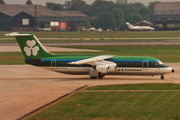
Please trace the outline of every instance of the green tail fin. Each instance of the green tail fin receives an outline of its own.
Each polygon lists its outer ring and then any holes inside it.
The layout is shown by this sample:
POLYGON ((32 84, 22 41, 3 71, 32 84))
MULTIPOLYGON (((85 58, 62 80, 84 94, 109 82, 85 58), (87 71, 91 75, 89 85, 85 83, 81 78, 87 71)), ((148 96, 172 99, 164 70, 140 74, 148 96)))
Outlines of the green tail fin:
POLYGON ((18 43, 25 58, 30 59, 41 59, 45 57, 50 57, 54 55, 52 54, 46 50, 34 34, 26 32, 22 32, 20 33, 14 33, 6 34, 6 36, 15 36, 18 43))

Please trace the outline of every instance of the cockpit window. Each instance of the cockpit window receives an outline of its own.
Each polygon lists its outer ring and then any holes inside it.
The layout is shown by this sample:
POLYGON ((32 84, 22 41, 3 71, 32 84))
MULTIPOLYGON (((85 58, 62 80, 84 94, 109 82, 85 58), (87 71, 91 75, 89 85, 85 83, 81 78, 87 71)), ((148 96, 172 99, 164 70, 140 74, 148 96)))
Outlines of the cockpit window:
POLYGON ((151 64, 155 65, 159 65, 164 64, 160 61, 156 61, 158 62, 154 62, 151 64))
POLYGON ((158 62, 159 64, 163 64, 163 62, 159 61, 158 62))
POLYGON ((155 62, 155 65, 159 65, 159 62, 155 62))

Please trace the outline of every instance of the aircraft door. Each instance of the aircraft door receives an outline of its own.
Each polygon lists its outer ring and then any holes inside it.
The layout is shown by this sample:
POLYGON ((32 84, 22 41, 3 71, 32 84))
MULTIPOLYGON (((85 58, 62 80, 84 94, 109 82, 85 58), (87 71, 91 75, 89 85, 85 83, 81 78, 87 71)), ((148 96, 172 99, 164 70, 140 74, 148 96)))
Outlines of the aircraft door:
POLYGON ((57 62, 54 58, 52 61, 51 59, 51 68, 53 69, 57 69, 57 62))
POLYGON ((144 60, 143 62, 142 60, 142 68, 143 70, 147 70, 148 68, 148 60, 144 60))

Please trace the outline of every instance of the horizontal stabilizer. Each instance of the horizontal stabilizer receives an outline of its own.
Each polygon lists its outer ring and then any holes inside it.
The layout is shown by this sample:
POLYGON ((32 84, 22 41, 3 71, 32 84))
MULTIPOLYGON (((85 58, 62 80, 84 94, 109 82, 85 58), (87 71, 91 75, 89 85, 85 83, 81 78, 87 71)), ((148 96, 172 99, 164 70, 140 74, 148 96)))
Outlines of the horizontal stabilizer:
POLYGON ((20 34, 16 32, 8 34, 4 34, 9 37, 13 36, 11 37, 15 36, 13 37, 20 36, 33 36, 30 34, 20 34))

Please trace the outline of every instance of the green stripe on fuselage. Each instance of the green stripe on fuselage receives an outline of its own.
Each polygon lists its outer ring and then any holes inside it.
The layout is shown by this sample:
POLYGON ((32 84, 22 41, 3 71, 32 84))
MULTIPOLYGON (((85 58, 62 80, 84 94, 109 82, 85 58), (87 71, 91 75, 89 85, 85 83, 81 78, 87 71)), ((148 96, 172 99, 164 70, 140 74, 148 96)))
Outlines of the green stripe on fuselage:
MULTIPOLYGON (((65 60, 70 59, 75 59, 79 60, 86 59, 99 56, 101 55, 56 55, 49 57, 45 57, 41 59, 67 59, 65 60)), ((153 57, 143 56, 119 56, 113 55, 109 55, 107 56, 112 56, 112 57, 111 61, 112 59, 115 60, 154 60, 161 61, 153 57)))
MULTIPOLYGON (((48 57, 41 59, 26 59, 26 63, 29 64, 39 66, 52 66, 52 61, 56 62, 56 66, 76 67, 91 67, 91 65, 72 65, 67 63, 77 61, 94 57, 98 56, 100 55, 92 55, 94 56, 88 55, 56 55, 52 57, 48 57)), ((108 59, 108 61, 111 61, 117 64, 119 68, 120 67, 137 67, 142 68, 142 66, 151 68, 164 67, 169 67, 163 64, 157 64, 155 63, 161 61, 153 57, 143 56, 121 56, 109 55, 113 57, 112 59, 108 59), (143 61, 148 61, 148 66, 147 63, 143 63, 143 61)))

